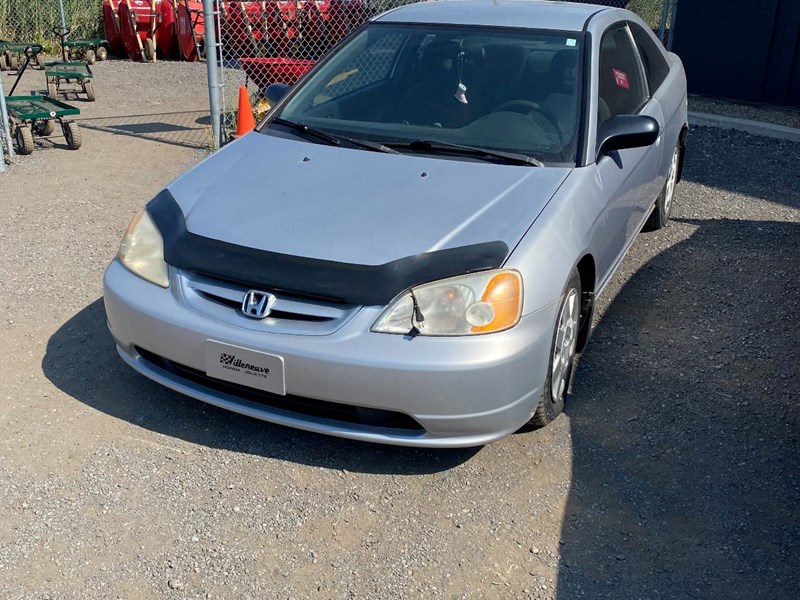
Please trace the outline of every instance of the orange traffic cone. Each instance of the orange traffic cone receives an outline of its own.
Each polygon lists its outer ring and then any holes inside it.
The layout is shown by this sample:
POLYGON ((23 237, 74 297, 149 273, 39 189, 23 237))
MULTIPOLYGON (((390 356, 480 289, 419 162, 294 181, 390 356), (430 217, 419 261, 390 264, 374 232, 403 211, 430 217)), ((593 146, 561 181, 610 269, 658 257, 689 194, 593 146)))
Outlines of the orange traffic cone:
POLYGON ((255 128, 255 122, 252 108, 246 86, 240 86, 239 91, 236 137, 239 137, 251 131, 255 128))

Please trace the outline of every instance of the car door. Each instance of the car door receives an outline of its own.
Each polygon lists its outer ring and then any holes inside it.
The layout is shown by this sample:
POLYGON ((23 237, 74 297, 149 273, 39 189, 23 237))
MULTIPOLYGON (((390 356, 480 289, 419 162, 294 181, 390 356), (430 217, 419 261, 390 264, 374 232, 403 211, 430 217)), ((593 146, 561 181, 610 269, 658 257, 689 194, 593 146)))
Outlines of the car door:
MULTIPOLYGON (((600 287, 606 282, 641 228, 658 193, 659 176, 662 148, 660 133, 659 140, 651 146, 615 151, 599 159, 595 165, 600 189, 606 199, 599 227, 594 231, 597 237, 595 246, 600 287)), ((619 114, 639 114, 654 117, 663 131, 664 119, 658 100, 650 97, 647 81, 640 56, 627 24, 623 22, 610 26, 602 36, 598 61, 597 136, 601 132, 603 124, 619 114)))

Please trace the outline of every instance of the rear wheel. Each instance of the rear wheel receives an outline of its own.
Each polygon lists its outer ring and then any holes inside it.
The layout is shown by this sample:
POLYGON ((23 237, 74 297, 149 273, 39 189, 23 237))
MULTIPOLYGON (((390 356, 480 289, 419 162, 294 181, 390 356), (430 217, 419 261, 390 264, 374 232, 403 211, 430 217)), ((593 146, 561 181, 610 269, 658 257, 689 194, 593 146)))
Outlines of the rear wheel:
POLYGON ((95 101, 96 97, 92 81, 85 81, 83 84, 84 93, 85 92, 89 101, 95 101))
POLYGON ((47 95, 53 99, 57 99, 58 95, 58 88, 57 83, 53 80, 48 80, 47 85, 47 95))
POLYGON ((96 56, 98 61, 104 61, 106 60, 108 56, 108 52, 106 48, 102 46, 101 46, 97 48, 96 52, 96 56))
POLYGON ((20 124, 16 127, 15 137, 19 155, 30 155, 34 150, 34 145, 33 134, 29 126, 20 124))
POLYGON ((85 52, 84 56, 87 63, 87 64, 91 65, 95 64, 96 60, 97 60, 97 56, 94 50, 92 49, 87 49, 85 52))
POLYGON ((15 53, 7 52, 7 59, 9 66, 10 70, 15 71, 17 70, 19 65, 19 61, 18 57, 15 53))
POLYGON ((62 130, 69 149, 76 150, 80 148, 82 143, 81 133, 78 124, 72 121, 65 121, 62 126, 62 130))
POLYGON ((47 119, 49 120, 37 121, 34 128, 36 135, 44 137, 51 135, 55 130, 55 123, 52 119, 47 119))
POLYGON ((5 53, 0 53, 0 71, 6 71, 10 69, 10 66, 9 66, 7 57, 5 53))
POLYGON ((530 423, 537 427, 542 427, 553 421, 563 410, 565 397, 570 384, 575 358, 581 315, 581 289, 580 276, 577 270, 573 270, 566 288, 560 305, 553 338, 547 377, 542 395, 530 423))
POLYGON ((676 146, 672 156, 667 178, 661 193, 657 199, 653 210, 645 225, 644 229, 650 231, 661 229, 669 223, 673 203, 675 187, 677 182, 680 158, 680 147, 676 146))
POLYGON ((44 69, 46 65, 46 58, 44 53, 43 51, 36 54, 36 64, 40 69, 44 69))

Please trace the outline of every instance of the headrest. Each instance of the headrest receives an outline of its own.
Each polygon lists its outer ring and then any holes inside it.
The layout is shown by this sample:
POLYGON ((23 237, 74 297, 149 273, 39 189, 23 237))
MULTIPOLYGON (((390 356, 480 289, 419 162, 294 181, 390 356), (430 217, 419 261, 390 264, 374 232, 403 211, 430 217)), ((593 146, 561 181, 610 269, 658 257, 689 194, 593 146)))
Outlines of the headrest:
POLYGON ((577 50, 559 50, 553 57, 549 69, 550 73, 556 74, 560 77, 565 77, 565 70, 575 68, 577 65, 577 50))
POLYGON ((519 45, 505 44, 493 44, 484 46, 485 50, 486 60, 484 68, 494 72, 499 76, 515 79, 521 78, 524 72, 527 58, 527 52, 525 48, 519 45))

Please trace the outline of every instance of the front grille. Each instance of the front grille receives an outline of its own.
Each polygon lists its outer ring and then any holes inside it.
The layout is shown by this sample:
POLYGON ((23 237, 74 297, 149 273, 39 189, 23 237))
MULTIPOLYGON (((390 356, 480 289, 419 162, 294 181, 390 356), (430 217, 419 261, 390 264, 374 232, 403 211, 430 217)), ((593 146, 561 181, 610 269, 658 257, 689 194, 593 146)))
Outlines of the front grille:
MULTIPOLYGON (((275 310, 270 311, 270 317, 274 319, 285 319, 312 322, 320 322, 331 321, 332 317, 328 317, 275 310)), ((210 301, 240 311, 242 304, 241 300, 235 299, 215 295, 198 290, 198 294, 202 297, 210 301)))
POLYGON ((136 350, 141 357, 158 368, 191 382, 202 386, 210 390, 222 393, 271 408, 299 415, 325 419, 338 422, 373 427, 381 429, 394 429, 424 432, 420 424, 408 415, 395 411, 367 408, 291 395, 282 396, 241 385, 212 378, 202 371, 179 364, 136 346, 136 350))
POLYGON ((277 297, 269 315, 265 319, 255 320, 245 316, 241 310, 242 302, 246 293, 253 288, 241 283, 214 278, 191 271, 178 271, 178 278, 185 301, 190 307, 239 327, 266 332, 313 335, 326 335, 335 331, 357 312, 359 307, 267 289, 260 290, 272 293, 277 297))

